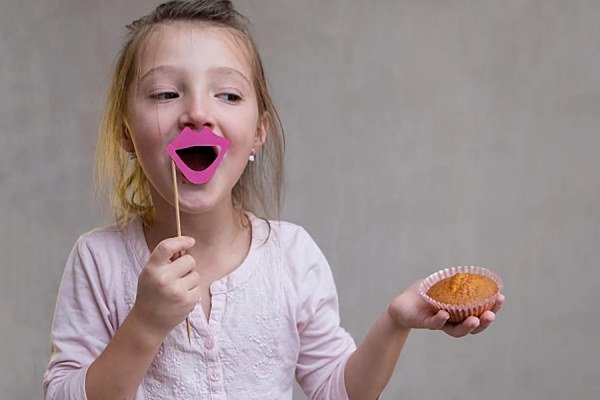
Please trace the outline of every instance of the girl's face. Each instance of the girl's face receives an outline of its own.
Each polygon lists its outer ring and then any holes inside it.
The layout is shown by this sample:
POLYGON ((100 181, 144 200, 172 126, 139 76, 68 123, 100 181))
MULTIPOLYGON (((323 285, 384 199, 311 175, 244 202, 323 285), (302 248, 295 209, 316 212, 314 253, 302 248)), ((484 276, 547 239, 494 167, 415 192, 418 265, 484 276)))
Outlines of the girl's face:
POLYGON ((132 86, 128 95, 127 114, 132 136, 123 138, 126 151, 135 151, 142 168, 150 183, 154 203, 160 213, 160 204, 173 203, 173 185, 171 171, 171 160, 166 150, 168 146, 186 126, 197 132, 207 126, 216 134, 230 140, 230 146, 212 178, 205 184, 193 185, 178 171, 178 185, 181 211, 192 213, 204 212, 219 206, 231 206, 231 192, 245 168, 253 148, 257 153, 266 138, 266 128, 259 117, 255 90, 252 84, 252 72, 244 52, 231 33, 223 28, 203 27, 189 23, 179 23, 161 27, 150 35, 139 52, 140 73, 139 80, 132 86))

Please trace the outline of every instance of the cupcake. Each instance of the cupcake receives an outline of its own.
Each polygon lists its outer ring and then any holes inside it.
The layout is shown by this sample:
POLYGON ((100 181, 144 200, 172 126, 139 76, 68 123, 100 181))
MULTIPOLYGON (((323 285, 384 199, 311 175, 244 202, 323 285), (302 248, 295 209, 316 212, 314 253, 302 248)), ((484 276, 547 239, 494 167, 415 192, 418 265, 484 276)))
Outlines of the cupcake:
POLYGON ((490 270, 481 267, 471 266, 460 266, 439 271, 426 278, 419 287, 419 293, 436 311, 443 310, 447 311, 450 316, 449 322, 458 323, 463 321, 469 316, 479 317, 486 311, 492 309, 503 287, 501 278, 490 270))

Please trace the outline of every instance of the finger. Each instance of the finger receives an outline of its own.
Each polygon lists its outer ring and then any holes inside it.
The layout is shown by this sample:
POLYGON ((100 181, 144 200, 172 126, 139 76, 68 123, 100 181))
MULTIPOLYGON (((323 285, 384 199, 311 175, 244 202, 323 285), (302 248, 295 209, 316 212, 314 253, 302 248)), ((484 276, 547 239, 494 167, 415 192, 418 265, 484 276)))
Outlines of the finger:
POLYGON ((187 291, 188 300, 193 306, 190 311, 191 312, 197 303, 200 303, 202 291, 199 285, 193 289, 188 292, 187 291))
POLYGON ((172 262, 180 258, 187 253, 184 252, 186 251, 179 251, 181 252, 177 252, 171 257, 170 261, 172 262))
POLYGON ((144 269, 142 273, 146 272, 159 288, 170 288, 171 291, 182 287, 178 281, 195 269, 195 259, 190 255, 186 255, 181 258, 171 263, 158 266, 154 268, 144 269))
POLYGON ((190 248, 194 245, 194 239, 189 237, 182 236, 182 237, 169 238, 162 241, 157 245, 149 259, 149 263, 156 265, 163 265, 171 262, 171 259, 177 254, 190 248))
POLYGON ((194 271, 196 266, 196 261, 191 255, 187 254, 169 264, 162 266, 168 275, 172 279, 179 279, 183 278, 187 275, 194 271))
POLYGON ((502 294, 500 294, 494 306, 491 311, 495 314, 497 314, 502 307, 503 304, 505 300, 505 296, 502 294))
POLYGON ((490 311, 486 311, 479 317, 480 321, 480 325, 470 333, 473 334, 477 334, 482 332, 486 329, 491 325, 495 318, 495 314, 494 313, 490 311))
POLYGON ((423 322, 423 327, 427 329, 433 330, 437 330, 442 329, 450 317, 447 311, 440 310, 435 315, 427 316, 423 322))
POLYGON ((194 270, 193 270, 187 274, 180 279, 180 283, 182 288, 185 290, 190 291, 194 289, 199 286, 200 281, 200 277, 198 273, 194 270))
POLYGON ((475 317, 471 316, 461 323, 457 324, 447 324, 441 329, 446 333, 451 336, 458 338, 458 337, 462 337, 467 335, 476 329, 480 324, 480 320, 475 317))
POLYGON ((417 290, 421 284, 424 279, 419 279, 413 283, 408 289, 410 289, 417 290))

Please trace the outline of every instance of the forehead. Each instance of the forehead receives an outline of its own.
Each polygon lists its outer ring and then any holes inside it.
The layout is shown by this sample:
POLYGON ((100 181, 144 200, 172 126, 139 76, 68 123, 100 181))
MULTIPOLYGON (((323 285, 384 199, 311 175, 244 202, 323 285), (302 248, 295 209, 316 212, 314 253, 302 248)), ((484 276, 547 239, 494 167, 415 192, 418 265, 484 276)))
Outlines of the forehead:
POLYGON ((211 26, 190 22, 178 22, 156 27, 148 36, 140 46, 138 56, 139 76, 143 76, 148 71, 161 65, 174 65, 199 71, 215 67, 226 67, 238 70, 250 80, 252 73, 248 52, 242 39, 226 28, 211 26))

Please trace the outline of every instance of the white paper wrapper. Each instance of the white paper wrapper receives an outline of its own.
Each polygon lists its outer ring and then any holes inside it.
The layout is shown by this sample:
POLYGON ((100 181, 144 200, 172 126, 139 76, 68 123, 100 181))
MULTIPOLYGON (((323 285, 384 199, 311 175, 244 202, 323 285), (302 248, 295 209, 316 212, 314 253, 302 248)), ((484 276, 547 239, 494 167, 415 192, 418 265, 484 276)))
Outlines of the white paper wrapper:
POLYGON ((438 271, 432 274, 424 280, 419 287, 419 293, 434 309, 447 311, 450 316, 449 321, 456 323, 464 321, 469 316, 474 316, 478 317, 486 311, 492 309, 497 299, 503 288, 503 283, 500 277, 491 270, 477 266, 458 266, 438 271), (458 273, 466 273, 482 275, 491 279, 498 285, 499 291, 493 296, 488 299, 476 303, 459 305, 441 303, 428 296, 427 293, 433 285, 443 279, 451 277, 458 273))

